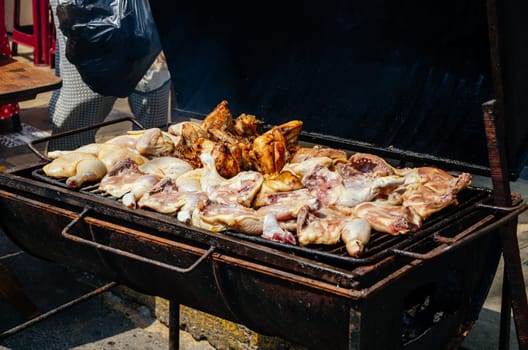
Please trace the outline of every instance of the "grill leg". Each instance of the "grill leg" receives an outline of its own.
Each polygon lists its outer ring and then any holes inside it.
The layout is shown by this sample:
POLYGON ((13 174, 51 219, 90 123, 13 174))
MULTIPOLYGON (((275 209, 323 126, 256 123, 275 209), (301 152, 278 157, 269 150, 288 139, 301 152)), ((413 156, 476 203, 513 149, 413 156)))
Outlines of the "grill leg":
MULTIPOLYGON (((510 313, 512 309, 516 328, 519 349, 528 350, 528 301, 520 257, 520 250, 516 230, 518 220, 516 219, 499 228, 504 264, 504 282, 508 285, 502 296, 501 315, 501 326, 499 344, 502 349, 507 349, 509 344, 509 330, 508 326, 510 313)), ((485 128, 488 144, 488 150, 495 204, 507 207, 512 205, 512 198, 509 180, 509 170, 507 165, 504 119, 496 110, 496 101, 492 100, 483 104, 484 120, 485 128)), ((490 21, 494 22, 496 18, 490 15, 490 21)), ((491 40, 497 44, 497 40, 491 35, 491 40)))
POLYGON ((499 345, 499 349, 504 350, 508 350, 510 341, 510 329, 511 323, 510 319, 511 309, 511 296, 509 286, 509 282, 506 274, 504 270, 503 278, 501 306, 500 322, 499 345))
POLYGON ((180 319, 179 314, 180 309, 179 307, 179 303, 171 300, 169 303, 169 350, 175 350, 179 349, 179 327, 180 319))

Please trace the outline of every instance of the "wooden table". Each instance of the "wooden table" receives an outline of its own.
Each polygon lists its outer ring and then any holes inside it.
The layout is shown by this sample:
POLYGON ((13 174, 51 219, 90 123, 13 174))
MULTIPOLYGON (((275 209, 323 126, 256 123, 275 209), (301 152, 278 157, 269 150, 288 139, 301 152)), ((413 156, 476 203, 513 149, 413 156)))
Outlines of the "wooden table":
POLYGON ((0 54, 0 105, 8 103, 19 102, 34 99, 40 93, 54 90, 62 86, 62 79, 49 71, 37 68, 31 65, 0 54))
MULTIPOLYGON (((34 99, 38 93, 44 92, 56 89, 62 87, 62 80, 54 74, 17 60, 0 54, 0 105, 34 99)), ((19 313, 27 319, 38 313, 37 309, 26 295, 14 275, 0 263, 0 296, 5 299, 14 306, 19 313)))

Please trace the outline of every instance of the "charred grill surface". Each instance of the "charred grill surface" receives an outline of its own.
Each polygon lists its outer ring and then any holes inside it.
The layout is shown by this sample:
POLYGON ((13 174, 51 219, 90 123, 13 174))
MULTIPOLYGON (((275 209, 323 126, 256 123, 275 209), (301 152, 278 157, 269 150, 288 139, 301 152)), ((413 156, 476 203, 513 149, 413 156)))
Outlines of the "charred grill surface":
MULTIPOLYGON (((316 278, 325 278, 321 271, 327 268, 340 273, 326 279, 333 282, 339 280, 344 286, 367 287, 380 277, 380 273, 387 275, 412 261, 412 254, 425 254, 439 249, 446 250, 456 241, 455 236, 474 224, 473 231, 498 220, 500 215, 493 215, 489 218, 490 210, 482 207, 492 202, 492 193, 487 189, 470 186, 458 194, 458 205, 449 207, 428 218, 421 229, 404 235, 392 235, 374 231, 369 242, 360 258, 354 258, 348 255, 343 244, 329 245, 312 245, 304 247, 289 245, 271 241, 258 237, 232 231, 226 231, 221 234, 210 233, 207 240, 202 241, 222 246, 221 241, 227 237, 234 239, 235 245, 244 242, 255 243, 250 246, 259 252, 254 256, 265 254, 264 260, 274 262, 274 265, 288 269, 288 260, 277 259, 276 251, 285 252, 294 261, 298 261, 304 267, 293 269, 316 278), (313 263, 313 270, 304 269, 306 260, 313 263), (342 278, 347 275, 348 281, 342 278)), ((130 212, 142 219, 133 221, 142 221, 142 226, 162 228, 155 234, 162 235, 164 231, 169 232, 169 237, 180 236, 185 232, 184 237, 188 237, 191 232, 204 232, 188 225, 182 230, 182 225, 175 217, 141 209, 127 209, 113 197, 107 196, 99 192, 97 183, 91 183, 71 192, 74 197, 76 193, 85 195, 98 204, 120 208, 119 213, 114 214, 112 219, 123 219, 125 224, 132 224, 127 218, 130 212), (172 230, 164 230, 162 222, 174 226, 172 230)), ((67 188, 64 181, 51 178, 45 175, 39 166, 26 174, 42 183, 67 188)), ((195 242, 200 241, 199 235, 194 235, 195 242)))
POLYGON ((428 218, 420 229, 403 235, 374 232, 363 254, 358 258, 349 257, 343 245, 313 245, 302 247, 283 244, 231 231, 216 233, 183 224, 175 217, 148 210, 127 208, 116 198, 105 195, 99 191, 97 182, 87 183, 79 189, 70 189, 65 182, 45 176, 42 163, 0 175, 0 203, 2 224, 15 242, 32 254, 106 277, 148 294, 157 295, 235 322, 241 323, 262 334, 272 334, 318 349, 347 347, 348 341, 356 341, 360 332, 365 348, 386 348, 398 343, 409 349, 422 347, 421 339, 442 339, 444 327, 459 327, 451 341, 455 345, 460 343, 462 330, 468 328, 476 317, 500 257, 497 235, 488 234, 518 215, 526 206, 520 199, 511 210, 493 206, 492 190, 470 186, 458 193, 458 205, 448 207, 428 218), (380 328, 387 332, 383 338, 371 336, 380 328), (293 330, 283 323, 295 318, 296 326, 293 330), (46 235, 46 239, 34 239, 35 232, 46 235), (20 213, 27 219, 19 223, 20 213), (305 334, 314 334, 308 341, 305 334))

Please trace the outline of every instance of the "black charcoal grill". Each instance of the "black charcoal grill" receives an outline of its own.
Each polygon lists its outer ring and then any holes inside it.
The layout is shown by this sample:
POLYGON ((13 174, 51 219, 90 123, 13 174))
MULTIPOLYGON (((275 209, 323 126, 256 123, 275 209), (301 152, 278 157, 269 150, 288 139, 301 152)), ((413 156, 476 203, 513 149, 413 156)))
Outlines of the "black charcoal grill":
MULTIPOLYGON (((161 35, 176 94, 176 118, 203 116, 222 99, 229 100, 231 110, 255 114, 273 125, 295 118, 305 121, 302 142, 379 155, 397 165, 433 164, 446 170, 471 172, 492 177, 493 189, 471 186, 459 193, 459 206, 445 209, 431 217, 420 230, 409 235, 393 236, 375 233, 361 258, 348 257, 342 246, 302 248, 280 244, 234 232, 214 233, 179 224, 173 217, 144 210, 130 210, 112 198, 103 197, 90 186, 74 191, 42 174, 43 160, 0 175, 0 214, 3 229, 15 243, 33 255, 100 275, 145 293, 170 299, 173 306, 182 304, 244 325, 262 334, 273 335, 315 349, 457 349, 475 322, 491 285, 502 252, 507 276, 501 323, 501 345, 507 338, 509 307, 513 308, 520 348, 528 347, 528 310, 515 230, 518 215, 528 206, 523 199, 510 193, 509 181, 517 176, 524 163, 528 128, 521 128, 525 107, 521 91, 526 91, 528 53, 523 45, 527 5, 518 1, 435 1, 424 4, 415 0, 395 5, 387 1, 352 3, 341 1, 279 3, 274 1, 248 8, 210 2, 176 5, 154 0, 150 2, 161 35)), ((171 348, 177 346, 178 308, 171 307, 171 348)))

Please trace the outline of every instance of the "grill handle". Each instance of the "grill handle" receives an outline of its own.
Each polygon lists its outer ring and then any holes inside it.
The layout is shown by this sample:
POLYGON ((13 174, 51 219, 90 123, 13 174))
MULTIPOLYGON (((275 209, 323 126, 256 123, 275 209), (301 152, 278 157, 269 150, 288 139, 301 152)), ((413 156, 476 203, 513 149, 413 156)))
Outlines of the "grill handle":
POLYGON ((133 117, 128 116, 128 117, 119 118, 79 128, 59 133, 49 136, 29 141, 27 144, 31 151, 40 158, 46 161, 52 160, 46 156, 39 151, 34 145, 45 142, 50 140, 55 139, 82 132, 89 130, 96 129, 105 126, 115 124, 126 121, 129 121, 136 125, 140 129, 145 129, 143 125, 140 123, 133 117))
POLYGON ((203 254, 194 263, 187 267, 181 267, 175 266, 161 262, 160 261, 148 258, 142 256, 105 245, 80 237, 69 232, 72 227, 87 215, 89 209, 84 208, 82 212, 65 227, 61 232, 62 237, 75 242, 93 247, 99 250, 103 250, 135 260, 180 273, 187 273, 193 270, 203 261, 212 254, 216 247, 212 246, 203 254))
POLYGON ((513 219, 528 208, 528 204, 524 202, 511 208, 495 207, 488 207, 491 209, 509 211, 509 213, 503 217, 488 225, 486 224, 496 217, 492 214, 491 214, 479 222, 465 230, 453 238, 449 238, 438 235, 434 235, 434 239, 443 244, 427 253, 419 253, 411 252, 406 250, 394 249, 390 250, 393 254, 412 258, 422 260, 428 260, 433 258, 456 246, 461 246, 466 244, 485 234, 497 229, 513 219), (477 228, 483 225, 485 226, 480 229, 477 228))

